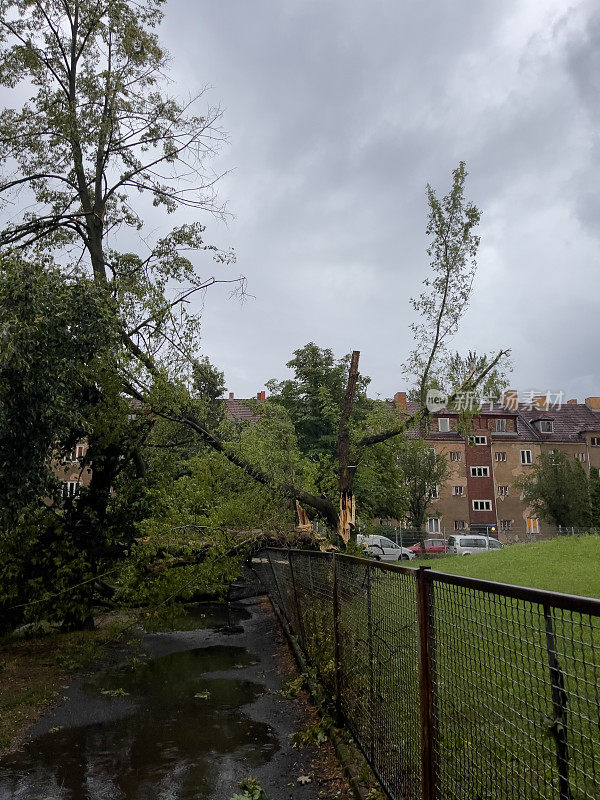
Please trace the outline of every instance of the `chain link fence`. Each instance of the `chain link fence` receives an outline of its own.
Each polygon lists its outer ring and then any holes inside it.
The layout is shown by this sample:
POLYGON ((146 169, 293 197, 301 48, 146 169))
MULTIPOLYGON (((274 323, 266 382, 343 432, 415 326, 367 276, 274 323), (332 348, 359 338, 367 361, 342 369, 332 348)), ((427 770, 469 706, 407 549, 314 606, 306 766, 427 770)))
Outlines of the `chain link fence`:
POLYGON ((398 800, 596 800, 600 797, 600 600, 530 589, 351 557, 306 551, 269 549, 253 560, 255 569, 335 701, 338 710, 390 798, 398 800))

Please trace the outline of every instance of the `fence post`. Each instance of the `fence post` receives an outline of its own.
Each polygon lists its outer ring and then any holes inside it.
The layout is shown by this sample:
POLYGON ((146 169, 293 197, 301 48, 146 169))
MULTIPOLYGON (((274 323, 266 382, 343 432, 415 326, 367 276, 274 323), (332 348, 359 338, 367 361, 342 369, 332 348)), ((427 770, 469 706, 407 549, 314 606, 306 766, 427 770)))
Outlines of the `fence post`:
POLYGON ((373 637, 372 614, 371 581, 371 568, 368 564, 366 567, 366 588, 367 610, 367 632, 368 646, 369 668, 369 732, 370 744, 369 751, 371 764, 374 764, 374 754, 375 750, 374 733, 374 680, 373 637))
POLYGON ((435 746, 435 716, 434 712, 435 690, 435 667, 433 653, 433 585, 426 573, 431 567, 419 567, 416 577, 417 604, 420 656, 419 683, 420 695, 422 800, 435 800, 436 796, 435 746))
POLYGON ((339 598, 338 564, 336 555, 334 551, 333 558, 333 616, 334 638, 334 654, 335 676, 335 696, 337 720, 339 724, 341 717, 341 669, 340 646, 339 617, 340 617, 339 598))
POLYGON ((298 631, 294 632, 298 634, 304 647, 305 652, 307 652, 304 631, 303 619, 301 613, 296 583, 294 567, 293 566, 293 557, 292 552, 290 549, 288 557, 289 562, 296 609, 296 614, 298 621, 298 631))
POLYGON ((555 740, 557 764, 559 781, 559 800, 572 800, 569 779, 569 754, 567 740, 567 697, 564 685, 564 677, 558 661, 552 618, 552 612, 549 606, 544 604, 543 608, 549 668, 551 683, 551 693, 554 715, 554 721, 552 727, 552 734, 555 740))

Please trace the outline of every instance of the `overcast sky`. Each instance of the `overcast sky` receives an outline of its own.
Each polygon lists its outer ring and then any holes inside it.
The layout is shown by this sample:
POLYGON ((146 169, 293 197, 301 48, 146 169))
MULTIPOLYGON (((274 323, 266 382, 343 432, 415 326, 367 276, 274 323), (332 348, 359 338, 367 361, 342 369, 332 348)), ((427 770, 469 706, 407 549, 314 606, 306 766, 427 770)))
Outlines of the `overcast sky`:
POLYGON ((483 211, 478 273, 471 307, 454 344, 457 350, 512 348, 514 369, 510 384, 521 390, 564 390, 568 396, 600 395, 599 334, 600 141, 600 10, 595 2, 556 0, 249 0, 169 0, 162 35, 172 55, 176 90, 183 95, 210 83, 212 100, 222 105, 230 142, 220 158, 220 167, 235 170, 222 181, 220 193, 234 216, 227 226, 210 223, 211 239, 237 249, 237 271, 246 275, 253 298, 241 306, 220 289, 207 295, 203 327, 204 352, 225 371, 228 388, 239 396, 254 395, 270 377, 284 377, 292 351, 311 340, 340 354, 359 348, 362 371, 371 376, 373 392, 389 397, 406 386, 400 367, 410 349, 411 298, 426 275, 426 183, 445 194, 453 167, 463 158, 469 171, 467 195, 483 211))

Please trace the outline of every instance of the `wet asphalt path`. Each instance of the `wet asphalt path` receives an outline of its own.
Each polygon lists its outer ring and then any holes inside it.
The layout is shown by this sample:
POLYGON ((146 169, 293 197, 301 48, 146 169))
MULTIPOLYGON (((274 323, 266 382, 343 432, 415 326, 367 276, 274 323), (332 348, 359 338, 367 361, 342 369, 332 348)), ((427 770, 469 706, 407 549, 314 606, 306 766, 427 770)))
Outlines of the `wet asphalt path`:
POLYGON ((270 606, 260 597, 234 604, 233 616, 227 619, 223 610, 198 605, 182 627, 200 625, 216 626, 190 630, 175 630, 145 634, 140 648, 90 678, 75 680, 47 715, 40 719, 30 731, 23 749, 0 761, 0 800, 219 800, 227 800, 238 791, 237 782, 253 774, 272 800, 318 800, 318 782, 298 783, 299 776, 311 776, 312 748, 294 749, 289 736, 307 723, 297 702, 277 694, 284 681, 278 669, 278 647, 282 647, 280 630, 270 606))

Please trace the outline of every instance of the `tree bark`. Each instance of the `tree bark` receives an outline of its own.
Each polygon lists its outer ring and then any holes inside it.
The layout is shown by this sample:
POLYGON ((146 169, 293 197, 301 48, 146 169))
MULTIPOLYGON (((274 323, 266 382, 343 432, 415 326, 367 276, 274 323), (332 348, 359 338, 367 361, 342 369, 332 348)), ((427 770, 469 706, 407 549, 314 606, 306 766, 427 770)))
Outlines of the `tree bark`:
POLYGON ((337 523, 337 531, 346 546, 354 534, 355 522, 355 499, 353 493, 353 484, 356 471, 356 465, 350 465, 350 436, 349 423, 354 402, 359 372, 358 374, 359 351, 353 351, 350 366, 346 391, 339 423, 338 440, 340 510, 337 523))

